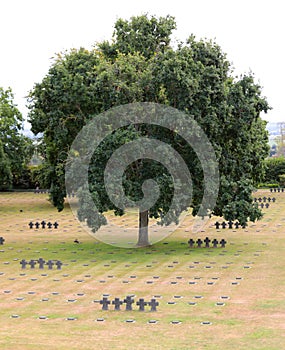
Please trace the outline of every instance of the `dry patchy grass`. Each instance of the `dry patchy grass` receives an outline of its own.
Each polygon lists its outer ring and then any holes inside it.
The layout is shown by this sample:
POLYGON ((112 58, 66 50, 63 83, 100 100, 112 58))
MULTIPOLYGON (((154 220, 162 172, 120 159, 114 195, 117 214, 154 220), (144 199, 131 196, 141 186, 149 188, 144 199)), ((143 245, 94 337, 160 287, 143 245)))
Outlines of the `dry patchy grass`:
MULTIPOLYGON (((110 246, 98 242, 88 235, 74 217, 68 206, 62 213, 58 213, 47 200, 46 195, 36 195, 32 193, 0 193, 0 235, 5 238, 5 244, 0 247, 0 316, 1 328, 0 345, 2 349, 80 349, 84 350, 99 349, 212 349, 281 349, 284 343, 285 313, 285 273, 284 234, 285 193, 275 193, 277 201, 266 210, 263 219, 245 229, 217 231, 213 225, 215 218, 208 222, 204 233, 191 234, 191 216, 187 217, 178 230, 170 237, 152 247, 140 249, 127 249, 110 246), (158 311, 152 314, 147 307, 145 312, 139 312, 136 305, 133 311, 103 311, 97 302, 105 292, 112 298, 117 297, 123 298, 130 293, 147 300, 160 294, 158 311), (60 259, 64 264, 61 270, 20 269, 20 259, 39 259, 60 259), (226 248, 195 248, 190 250, 186 243, 190 237, 195 238, 226 238, 228 243, 226 248), (57 230, 28 229, 29 221, 58 221, 60 225, 57 230), (82 243, 77 245, 72 242, 77 237, 82 243), (158 324, 148 324, 151 319, 157 320, 158 324), (225 306, 216 306, 216 302, 224 302, 225 306), (135 323, 126 323, 126 319, 134 319, 135 323), (181 324, 171 324, 175 320, 180 320, 181 324), (98 322, 97 318, 104 318, 105 322, 98 322), (211 324, 200 324, 208 320, 211 324), (66 320, 72 316, 76 320, 66 320), (19 318, 10 317, 17 314, 19 318), (45 320, 38 317, 47 316, 45 320)), ((135 214, 124 218, 112 218, 122 225, 136 219, 135 214)), ((256 195, 272 196, 267 189, 256 195)))

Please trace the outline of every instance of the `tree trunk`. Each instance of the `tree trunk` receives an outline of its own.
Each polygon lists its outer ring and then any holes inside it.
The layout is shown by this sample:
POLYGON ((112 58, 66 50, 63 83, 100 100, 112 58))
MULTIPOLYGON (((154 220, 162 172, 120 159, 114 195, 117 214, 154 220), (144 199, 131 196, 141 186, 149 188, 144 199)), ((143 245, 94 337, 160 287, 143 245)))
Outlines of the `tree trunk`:
POLYGON ((140 210, 139 213, 139 234, 137 246, 141 247, 150 245, 148 238, 148 228, 149 218, 149 214, 148 210, 141 212, 140 210))

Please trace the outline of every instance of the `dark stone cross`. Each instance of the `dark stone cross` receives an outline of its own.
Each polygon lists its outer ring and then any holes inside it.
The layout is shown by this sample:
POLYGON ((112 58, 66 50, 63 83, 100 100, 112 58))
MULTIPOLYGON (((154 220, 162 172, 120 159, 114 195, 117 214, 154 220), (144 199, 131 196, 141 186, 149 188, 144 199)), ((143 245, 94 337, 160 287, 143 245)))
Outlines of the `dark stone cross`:
POLYGON ((267 210, 269 207, 269 203, 266 203, 265 206, 267 210))
POLYGON ((204 240, 205 244, 205 247, 208 248, 209 248, 210 245, 209 245, 211 241, 207 236, 204 240))
POLYGON ((225 239, 222 239, 220 242, 222 248, 224 248, 227 242, 226 243, 225 239))
POLYGON ((51 224, 53 223, 49 222, 47 224, 48 229, 51 229, 53 225, 51 224))
POLYGON ((214 225, 216 226, 216 229, 219 229, 220 225, 220 224, 217 220, 217 223, 216 221, 214 225))
POLYGON ((119 298, 115 298, 112 302, 112 306, 113 305, 116 307, 113 309, 119 311, 120 310, 120 306, 123 304, 123 300, 122 302, 119 298))
POLYGON ((33 268, 34 270, 36 263, 36 261, 32 259, 33 260, 30 260, 29 264, 32 270, 33 268))
POLYGON ((227 224, 224 220, 221 225, 224 230, 227 226, 227 224))
POLYGON ((254 202, 257 202, 257 198, 254 198, 254 202))
POLYGON ((55 264, 56 265, 58 270, 61 270, 61 266, 64 264, 62 262, 58 260, 55 264))
POLYGON ((270 204, 271 199, 269 196, 268 199, 267 199, 270 204))
POLYGON ((234 224, 232 220, 231 219, 228 223, 229 229, 232 229, 233 228, 233 224, 234 224))
POLYGON ((43 229, 45 229, 46 223, 44 220, 41 222, 42 228, 43 229))
POLYGON ((150 299, 152 300, 148 303, 149 305, 150 307, 151 305, 151 310, 149 311, 157 311, 156 307, 159 305, 159 302, 156 301, 156 299, 150 299))
POLYGON ((136 306, 137 304, 139 307, 139 311, 145 311, 145 306, 149 303, 145 302, 146 301, 142 298, 140 298, 138 302, 137 300, 136 306))
POLYGON ((55 229, 57 229, 59 225, 57 222, 53 222, 55 223, 53 224, 55 229))
POLYGON ((213 246, 215 248, 217 248, 218 243, 219 243, 217 239, 215 238, 216 239, 212 240, 213 246))
POLYGON ((6 240, 2 237, 0 237, 0 245, 3 245, 5 241, 6 240))
POLYGON ((28 224, 30 229, 32 229, 34 225, 33 222, 31 222, 28 224))
POLYGON ((188 243, 191 248, 194 246, 195 242, 192 238, 188 240, 188 243))
POLYGON ((199 248, 202 246, 203 242, 200 238, 196 241, 196 242, 199 248))
POLYGON ((264 196, 263 198, 263 202, 266 202, 267 199, 268 198, 264 196))
POLYGON ((124 303, 126 303, 126 309, 127 311, 131 311, 132 309, 132 305, 134 302, 134 301, 131 296, 127 296, 124 300, 124 303))
POLYGON ((280 188, 279 188, 277 190, 280 194, 280 188))
POLYGON ((271 194, 273 191, 273 189, 271 187, 270 190, 271 194))
POLYGON ((238 223, 240 222, 235 222, 234 224, 236 229, 238 229, 240 224, 238 223))
POLYGON ((27 264, 29 263, 24 259, 23 258, 20 262, 21 266, 22 264, 22 269, 25 269, 27 264))
POLYGON ((45 264, 48 265, 48 269, 52 269, 54 264, 52 260, 47 260, 49 261, 45 264))
POLYGON ((260 206, 262 208, 264 208, 264 203, 261 203, 260 206))
POLYGON ((101 306, 102 304, 102 310, 108 310, 108 306, 110 303, 110 302, 107 297, 103 297, 102 301, 101 299, 100 302, 101 306))
POLYGON ((258 198, 258 201, 261 202, 262 202, 262 198, 258 198))
POLYGON ((274 196, 272 199, 273 204, 274 202, 275 204, 276 199, 274 196))
POLYGON ((40 224, 41 223, 37 222, 35 224, 36 229, 39 229, 40 224))
POLYGON ((41 258, 39 260, 38 258, 39 268, 40 269, 44 269, 45 260, 41 258))

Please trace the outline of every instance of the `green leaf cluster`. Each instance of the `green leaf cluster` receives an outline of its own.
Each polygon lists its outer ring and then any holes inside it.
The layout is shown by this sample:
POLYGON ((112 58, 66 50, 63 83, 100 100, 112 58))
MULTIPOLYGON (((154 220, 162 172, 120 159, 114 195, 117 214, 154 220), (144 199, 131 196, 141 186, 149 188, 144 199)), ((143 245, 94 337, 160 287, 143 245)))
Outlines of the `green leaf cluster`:
POLYGON ((0 189, 8 189, 14 186, 20 185, 25 172, 27 168, 27 165, 33 153, 33 148, 32 141, 21 133, 22 128, 23 118, 17 107, 13 101, 14 97, 11 89, 10 88, 6 90, 0 87, 0 158, 1 166, 0 189))

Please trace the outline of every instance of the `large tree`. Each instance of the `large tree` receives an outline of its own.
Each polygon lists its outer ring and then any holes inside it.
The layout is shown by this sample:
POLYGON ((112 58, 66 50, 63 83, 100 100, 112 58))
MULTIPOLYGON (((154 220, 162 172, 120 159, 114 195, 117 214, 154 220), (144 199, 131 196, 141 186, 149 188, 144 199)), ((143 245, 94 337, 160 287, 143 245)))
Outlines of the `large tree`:
MULTIPOLYGON (((190 36, 186 43, 179 43, 175 49, 171 45, 170 36, 176 25, 172 16, 162 18, 139 16, 126 21, 119 19, 116 23, 112 42, 98 43, 91 52, 83 49, 69 51, 58 55, 45 78, 33 88, 30 94, 30 120, 34 133, 43 133, 46 146, 46 161, 51 191, 51 200, 59 210, 63 209, 66 195, 65 182, 65 168, 68 152, 73 141, 81 128, 97 116, 113 107, 139 102, 152 102, 177 109, 195 120, 207 136, 213 147, 219 165, 220 181, 219 194, 215 205, 211 212, 227 219, 236 219, 245 225, 248 220, 253 221, 261 217, 261 212, 252 202, 251 192, 264 173, 263 159, 268 155, 267 134, 264 123, 259 114, 269 109, 266 99, 261 95, 261 88, 255 82, 251 74, 236 78, 232 76, 231 67, 220 47, 210 40, 196 40, 194 36, 190 36)), ((195 153, 183 138, 175 132, 151 125, 133 124, 118 129, 104 140, 93 155, 89 168, 90 191, 99 213, 93 213, 85 199, 86 189, 81 191, 79 217, 95 230, 105 223, 104 213, 109 210, 114 210, 115 214, 122 215, 125 211, 113 203, 108 196, 104 184, 104 170, 112 154, 119 147, 142 137, 166 142, 180 154, 192 174, 193 190, 192 199, 190 203, 185 199, 172 213, 170 221, 177 221, 179 213, 192 206, 193 215, 201 214, 201 203, 204 189, 203 166, 195 153)), ((160 219, 162 223, 169 224, 169 220, 164 220, 168 211, 173 193, 170 175, 162 164, 155 161, 137 159, 128 167, 123 175, 124 194, 134 201, 138 201, 143 197, 142 183, 152 177, 160 187, 160 196, 156 204, 146 210, 140 211, 139 245, 147 245, 149 241, 147 229, 149 217, 160 219)), ((162 153, 162 158, 167 159, 167 153, 162 153)))
POLYGON ((2 172, 6 169, 4 174, 7 174, 0 179, 3 189, 7 189, 13 185, 17 185, 21 178, 32 155, 33 150, 32 141, 21 132, 23 128, 23 117, 14 102, 14 97, 11 89, 4 89, 0 87, 0 157, 3 165, 2 172))

